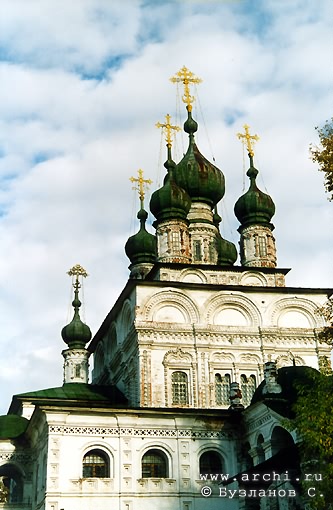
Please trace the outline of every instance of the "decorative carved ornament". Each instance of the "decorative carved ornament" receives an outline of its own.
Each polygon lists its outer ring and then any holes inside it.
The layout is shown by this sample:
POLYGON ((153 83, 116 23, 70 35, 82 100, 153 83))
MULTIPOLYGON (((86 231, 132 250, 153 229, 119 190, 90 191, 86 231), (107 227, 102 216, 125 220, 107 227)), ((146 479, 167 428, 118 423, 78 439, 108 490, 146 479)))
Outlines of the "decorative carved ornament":
POLYGON ((191 354, 187 352, 182 351, 181 347, 176 349, 177 350, 171 350, 166 353, 163 360, 163 365, 166 366, 173 365, 182 366, 187 365, 191 365, 193 360, 191 354))

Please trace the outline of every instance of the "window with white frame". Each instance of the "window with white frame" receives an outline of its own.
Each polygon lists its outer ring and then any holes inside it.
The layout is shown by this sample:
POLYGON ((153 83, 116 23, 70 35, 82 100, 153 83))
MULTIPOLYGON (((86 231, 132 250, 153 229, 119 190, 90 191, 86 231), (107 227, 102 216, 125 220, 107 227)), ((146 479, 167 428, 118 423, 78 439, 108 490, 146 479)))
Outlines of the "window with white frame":
POLYGON ((186 373, 182 371, 174 371, 171 376, 172 401, 172 405, 185 405, 189 404, 188 385, 188 377, 186 373))
POLYGON ((83 474, 83 478, 108 478, 110 475, 110 463, 108 455, 102 450, 98 449, 92 449, 85 454, 83 459, 82 468, 83 474))
POLYGON ((161 450, 157 449, 150 449, 143 455, 141 464, 142 470, 142 478, 168 478, 168 463, 166 455, 161 450))

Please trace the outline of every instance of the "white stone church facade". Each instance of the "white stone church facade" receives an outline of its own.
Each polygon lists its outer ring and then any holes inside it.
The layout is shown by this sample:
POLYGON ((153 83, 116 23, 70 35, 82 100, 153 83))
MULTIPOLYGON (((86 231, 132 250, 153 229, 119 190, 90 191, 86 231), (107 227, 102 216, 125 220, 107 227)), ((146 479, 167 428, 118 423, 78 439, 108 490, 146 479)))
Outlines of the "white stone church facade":
POLYGON ((240 265, 235 265, 237 255, 235 246, 221 237, 216 206, 225 193, 223 173, 200 154, 193 138, 197 128, 188 103, 188 118, 183 128, 189 135, 189 149, 179 164, 173 162, 169 142, 164 185, 152 195, 150 207, 155 219, 156 235, 148 233, 144 225, 147 217, 142 198, 139 214, 140 231, 126 242, 126 252, 130 260, 130 279, 92 341, 89 328, 79 319, 78 272, 75 288, 73 321, 63 329, 62 336, 67 345, 64 351, 64 386, 14 396, 8 415, 0 418, 0 507, 15 510, 144 510, 291 509, 304 508, 304 502, 291 480, 282 482, 277 489, 274 479, 257 487, 240 485, 238 476, 241 472, 284 471, 289 467, 280 454, 285 447, 294 448, 299 438, 285 429, 285 415, 268 402, 275 398, 289 406, 286 394, 289 382, 298 369, 307 366, 317 369, 330 359, 330 347, 318 341, 318 334, 325 324, 318 311, 332 292, 328 289, 289 288, 285 281, 288 270, 276 267, 276 250, 271 221, 275 209, 272 199, 257 188, 253 156, 250 150, 249 189, 236 203, 235 212, 240 222, 240 265), (227 486, 209 480, 211 474, 221 474, 229 479, 227 486), (88 359, 94 357, 93 382, 88 384, 88 359), (271 491, 269 498, 259 491, 271 491))

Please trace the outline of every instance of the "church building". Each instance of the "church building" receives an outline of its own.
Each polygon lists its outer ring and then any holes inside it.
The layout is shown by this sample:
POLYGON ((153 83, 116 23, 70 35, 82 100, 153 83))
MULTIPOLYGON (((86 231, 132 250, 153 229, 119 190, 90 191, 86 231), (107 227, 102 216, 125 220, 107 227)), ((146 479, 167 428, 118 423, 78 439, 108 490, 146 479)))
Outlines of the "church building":
POLYGON ((256 137, 250 134, 248 125, 240 136, 246 147, 249 158, 248 189, 236 202, 234 211, 239 223, 239 265, 237 247, 220 234, 221 219, 216 208, 226 192, 223 172, 204 157, 196 144, 197 122, 192 116, 191 84, 199 80, 184 66, 172 80, 183 85, 186 116, 184 130, 188 135, 188 151, 177 164, 173 159, 170 115, 161 126, 166 135, 167 152, 163 185, 152 193, 149 207, 154 219, 154 235, 145 228, 148 215, 144 201, 146 179, 141 171, 133 180, 138 186, 140 201, 138 232, 126 241, 125 252, 130 261, 128 282, 93 338, 90 329, 80 318, 80 288, 86 272, 79 264, 70 270, 74 285, 73 320, 62 329, 62 347, 64 378, 62 386, 14 395, 7 415, 0 417, 0 509, 23 510, 234 510, 303 509, 305 504, 298 482, 297 434, 286 429, 295 396, 293 381, 305 377, 305 367, 319 368, 330 363, 330 347, 318 341, 318 333, 326 324, 319 311, 333 291, 329 289, 294 288, 286 284, 288 269, 278 268, 273 219, 276 208, 271 197, 258 188, 253 148, 256 137), (89 383, 89 362, 93 358, 92 379, 89 383))

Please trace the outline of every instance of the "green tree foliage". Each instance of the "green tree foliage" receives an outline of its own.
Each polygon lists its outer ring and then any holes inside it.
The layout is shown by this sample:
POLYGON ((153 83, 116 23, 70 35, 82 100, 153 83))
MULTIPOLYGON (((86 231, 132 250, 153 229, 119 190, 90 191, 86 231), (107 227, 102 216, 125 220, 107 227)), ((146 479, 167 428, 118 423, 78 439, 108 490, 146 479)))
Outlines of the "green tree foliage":
POLYGON ((329 196, 329 200, 333 200, 333 117, 330 121, 326 121, 325 125, 320 128, 318 127, 314 128, 318 131, 320 146, 310 144, 310 148, 311 158, 313 162, 317 163, 319 166, 319 170, 324 172, 325 176, 324 179, 326 191, 328 192, 329 196))
POLYGON ((1 476, 0 478, 0 503, 6 503, 8 500, 9 491, 7 487, 5 485, 1 476))
MULTIPOLYGON (((300 450, 303 473, 320 475, 322 480, 311 479, 303 482, 303 486, 305 497, 310 487, 315 487, 315 497, 309 498, 309 508, 319 510, 333 510, 333 374, 329 357, 322 356, 319 361, 320 372, 309 369, 306 379, 297 385, 297 400, 293 408, 295 416, 291 426, 296 429, 299 436, 302 440, 300 450)), ((319 334, 320 341, 333 345, 333 299, 332 297, 317 311, 325 320, 327 325, 319 334)))
POLYGON ((302 440, 300 447, 301 463, 303 474, 303 486, 304 498, 308 500, 308 508, 319 510, 327 510, 333 508, 333 410, 333 376, 331 370, 327 376, 328 370, 327 365, 323 373, 309 369, 307 382, 297 386, 298 398, 294 407, 295 417, 292 421, 292 427, 296 429, 302 440), (305 481, 305 474, 310 474, 309 479, 305 481), (307 498, 309 489, 312 497, 307 498))
POLYGON ((328 323, 319 334, 319 340, 323 342, 330 344, 328 345, 333 345, 333 297, 331 297, 318 311, 321 316, 325 318, 326 322, 328 323))

